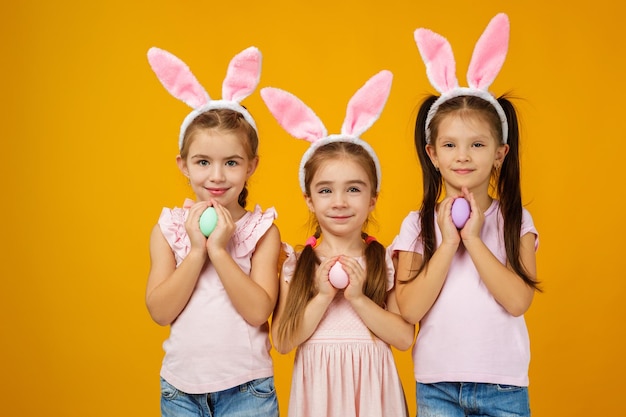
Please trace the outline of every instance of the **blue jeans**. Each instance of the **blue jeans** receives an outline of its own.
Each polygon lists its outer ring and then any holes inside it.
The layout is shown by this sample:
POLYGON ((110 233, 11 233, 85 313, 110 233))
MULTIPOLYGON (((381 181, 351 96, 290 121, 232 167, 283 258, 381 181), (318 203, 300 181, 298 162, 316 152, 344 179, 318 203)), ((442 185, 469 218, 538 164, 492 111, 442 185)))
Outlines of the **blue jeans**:
POLYGON ((418 417, 530 417, 530 412, 528 388, 515 386, 479 383, 456 383, 443 382, 430 384, 417 383, 416 390, 416 395, 418 410, 418 417))
POLYGON ((161 411, 162 417, 253 417, 259 416, 266 417, 279 417, 278 404, 273 377, 267 377, 253 380, 238 386, 218 392, 203 394, 188 394, 176 389, 161 377, 161 411))

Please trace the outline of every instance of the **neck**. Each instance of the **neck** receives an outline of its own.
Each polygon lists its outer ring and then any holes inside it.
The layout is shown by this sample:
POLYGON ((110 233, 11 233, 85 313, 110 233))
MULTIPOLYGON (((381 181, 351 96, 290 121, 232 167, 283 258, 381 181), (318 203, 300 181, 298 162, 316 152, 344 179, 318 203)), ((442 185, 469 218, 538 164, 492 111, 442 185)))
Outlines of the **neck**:
POLYGON ((339 236, 322 233, 322 239, 319 246, 315 249, 319 256, 326 257, 330 257, 340 255, 344 255, 353 257, 362 256, 365 244, 361 237, 361 233, 359 230, 358 234, 352 234, 348 236, 339 236))

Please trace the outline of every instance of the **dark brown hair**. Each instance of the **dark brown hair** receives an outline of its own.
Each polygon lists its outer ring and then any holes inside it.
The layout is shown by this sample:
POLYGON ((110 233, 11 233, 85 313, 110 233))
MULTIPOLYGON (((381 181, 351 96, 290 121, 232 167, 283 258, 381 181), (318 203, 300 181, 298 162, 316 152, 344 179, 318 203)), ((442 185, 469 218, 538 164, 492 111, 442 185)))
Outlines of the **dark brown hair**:
MULTIPOLYGON (((513 270, 530 286, 538 290, 538 283, 529 276, 520 259, 520 235, 523 210, 521 196, 519 152, 519 125, 516 111, 512 103, 506 97, 500 97, 498 101, 504 110, 508 125, 508 139, 509 151, 500 169, 492 171, 491 190, 493 197, 499 199, 499 208, 503 218, 504 237, 507 260, 513 270)), ((443 179, 430 160, 426 152, 426 119, 429 109, 437 98, 435 95, 426 98, 420 107, 416 122, 414 136, 415 146, 422 170, 423 190, 423 198, 420 210, 420 236, 424 249, 422 266, 404 283, 414 280, 420 272, 426 268, 436 249, 435 224, 435 210, 443 189, 443 179)), ((483 99, 473 96, 461 96, 450 99, 441 104, 430 123, 431 140, 436 141, 441 120, 452 113, 480 117, 488 123, 492 130, 493 136, 502 142, 502 127, 500 119, 493 105, 483 99)))

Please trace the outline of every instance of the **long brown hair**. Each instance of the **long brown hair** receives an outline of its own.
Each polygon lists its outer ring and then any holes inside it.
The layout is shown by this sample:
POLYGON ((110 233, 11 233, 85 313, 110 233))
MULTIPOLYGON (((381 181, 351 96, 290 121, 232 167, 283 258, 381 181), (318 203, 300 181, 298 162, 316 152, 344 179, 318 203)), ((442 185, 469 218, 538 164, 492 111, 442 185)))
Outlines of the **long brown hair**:
MULTIPOLYGON (((289 285, 289 290, 284 311, 278 329, 279 339, 290 340, 296 332, 302 320, 305 308, 309 301, 319 292, 315 282, 315 273, 320 261, 313 248, 307 244, 298 255, 294 273, 289 285)), ((315 174, 322 164, 332 159, 348 158, 356 162, 364 168, 372 185, 372 197, 376 197, 376 186, 378 182, 374 161, 365 149, 357 144, 349 142, 331 142, 325 145, 319 146, 304 166, 306 195, 310 197, 310 185, 315 174)), ((361 236, 364 240, 369 241, 364 251, 366 262, 366 279, 363 289, 364 294, 378 305, 383 306, 386 299, 387 285, 387 270, 384 246, 377 241, 368 239, 367 233, 363 232, 361 236)), ((321 229, 315 221, 315 231, 314 236, 319 239, 321 235, 321 229)))
MULTIPOLYGON (((225 132, 233 132, 241 135, 244 139, 244 144, 249 160, 257 157, 259 141, 256 130, 245 120, 242 114, 236 111, 228 109, 213 109, 203 113, 198 116, 190 123, 185 132, 182 146, 180 150, 180 155, 182 159, 186 159, 188 155, 190 145, 193 142, 194 134, 200 131, 213 129, 225 132)), ((245 208, 248 194, 247 182, 238 197, 238 202, 241 207, 245 208)))
MULTIPOLYGON (((530 286, 538 290, 538 282, 531 278, 521 262, 520 255, 520 235, 523 211, 521 195, 519 154, 519 125, 516 111, 512 103, 506 97, 500 97, 498 101, 504 110, 508 125, 508 139, 509 151, 500 169, 492 171, 491 192, 494 198, 499 199, 499 209, 503 218, 504 237, 507 260, 515 272, 530 286)), ((420 236, 424 249, 422 264, 406 282, 414 280, 420 272, 426 268, 436 249, 435 224, 435 210, 443 189, 443 179, 430 160, 426 152, 426 138, 425 134, 427 113, 437 97, 431 96, 425 99, 421 105, 417 117, 414 136, 415 146, 422 170, 423 190, 423 198, 420 210, 420 236)), ((488 122, 491 127, 493 136, 502 142, 502 128, 499 116, 492 105, 484 99, 472 96, 460 96, 442 103, 430 123, 431 140, 436 140, 440 123, 448 115, 459 112, 479 117, 488 122)))

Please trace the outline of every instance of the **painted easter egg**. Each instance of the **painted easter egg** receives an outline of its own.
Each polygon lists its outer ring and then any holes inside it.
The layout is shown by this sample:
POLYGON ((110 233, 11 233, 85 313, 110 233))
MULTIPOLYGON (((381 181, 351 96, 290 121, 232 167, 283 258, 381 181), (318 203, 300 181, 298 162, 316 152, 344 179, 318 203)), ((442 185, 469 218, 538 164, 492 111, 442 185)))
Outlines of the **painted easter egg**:
POLYGON ((458 229, 462 229, 469 218, 471 210, 468 201, 464 198, 458 198, 454 200, 451 209, 451 214, 453 222, 458 229))
POLYGON ((217 224, 217 215, 214 207, 208 207, 201 215, 199 219, 199 226, 202 233, 207 237, 210 235, 215 228, 217 224))
POLYGON ((332 285, 338 289, 342 289, 346 287, 349 283, 349 279, 347 274, 343 268, 340 262, 336 262, 331 268, 329 272, 329 280, 332 285))

